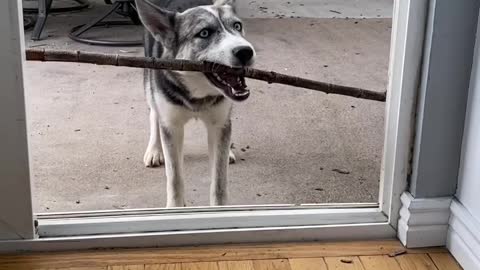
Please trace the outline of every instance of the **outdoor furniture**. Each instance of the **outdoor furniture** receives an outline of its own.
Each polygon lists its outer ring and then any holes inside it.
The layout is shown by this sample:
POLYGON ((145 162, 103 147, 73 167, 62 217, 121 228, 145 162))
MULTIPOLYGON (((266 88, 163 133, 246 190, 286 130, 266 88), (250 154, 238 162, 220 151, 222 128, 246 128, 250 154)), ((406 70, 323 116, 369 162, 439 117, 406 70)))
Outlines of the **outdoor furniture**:
POLYGON ((69 36, 72 39, 76 41, 92 45, 115 46, 137 46, 143 44, 143 40, 123 41, 97 39, 81 37, 81 35, 94 28, 103 27, 133 25, 140 25, 141 23, 135 5, 134 0, 114 0, 114 3, 110 0, 105 0, 105 3, 113 5, 108 11, 92 21, 88 23, 76 26, 71 29, 69 36), (130 20, 122 21, 117 20, 113 21, 105 21, 105 19, 114 13, 116 13, 128 18, 130 20))
POLYGON ((29 29, 34 26, 35 22, 35 18, 34 20, 33 16, 29 15, 25 15, 23 16, 24 28, 25 30, 29 29))
POLYGON ((80 10, 88 7, 90 3, 86 0, 72 0, 79 4, 74 6, 56 8, 52 8, 52 4, 53 0, 38 0, 38 8, 25 8, 22 10, 26 13, 37 13, 36 23, 33 30, 31 40, 40 40, 43 30, 45 26, 48 15, 52 12, 67 12, 71 11, 80 10))

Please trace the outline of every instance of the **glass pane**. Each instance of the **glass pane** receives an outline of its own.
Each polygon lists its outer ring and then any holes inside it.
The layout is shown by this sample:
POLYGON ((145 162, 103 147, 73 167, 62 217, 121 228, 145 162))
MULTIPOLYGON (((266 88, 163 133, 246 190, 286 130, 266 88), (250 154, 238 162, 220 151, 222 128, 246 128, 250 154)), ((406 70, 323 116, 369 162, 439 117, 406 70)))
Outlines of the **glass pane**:
MULTIPOLYGON (((28 62, 26 68, 26 86, 31 162, 33 173, 35 212, 52 212, 165 207, 167 194, 165 166, 146 168, 143 159, 149 138, 149 111, 143 87, 143 71, 139 69, 71 63, 52 63, 28 62)), ((237 161, 228 168, 228 204, 236 205, 354 203, 370 203, 378 200, 384 129, 385 103, 317 92, 311 90, 247 79, 250 95, 246 101, 234 103, 231 117, 233 150, 237 161)), ((357 87, 382 92, 387 88, 393 0, 362 0, 282 1, 265 0, 261 1, 237 1, 237 12, 243 20, 247 39, 256 50, 255 67, 313 80, 357 87)), ((73 13, 59 13, 49 17, 43 33, 46 38, 39 41, 30 41, 31 30, 26 31, 27 48, 37 48, 91 51, 134 56, 144 56, 143 46, 94 46, 71 40, 67 35, 72 27, 90 22, 113 7, 100 0, 92 1, 92 8, 73 13)), ((191 120, 185 127, 183 178, 186 206, 209 206, 211 182, 206 128, 202 121, 191 120)), ((138 25, 99 27, 85 33, 81 37, 132 41, 142 39, 143 29, 138 25)), ((214 41, 195 36, 186 41, 183 47, 174 47, 189 57, 199 50, 195 42, 205 42, 202 53, 218 54, 220 45, 208 43, 214 41)), ((110 19, 129 21, 127 7, 123 11, 114 12, 110 19)), ((219 38, 240 38, 231 32, 219 34, 219 38)), ((206 84, 204 77, 191 85, 192 89, 206 84)), ((68 1, 54 1, 54 5, 76 4, 68 1)), ((189 110, 180 106, 178 110, 189 110)), ((189 35, 182 32, 175 35, 189 35)))

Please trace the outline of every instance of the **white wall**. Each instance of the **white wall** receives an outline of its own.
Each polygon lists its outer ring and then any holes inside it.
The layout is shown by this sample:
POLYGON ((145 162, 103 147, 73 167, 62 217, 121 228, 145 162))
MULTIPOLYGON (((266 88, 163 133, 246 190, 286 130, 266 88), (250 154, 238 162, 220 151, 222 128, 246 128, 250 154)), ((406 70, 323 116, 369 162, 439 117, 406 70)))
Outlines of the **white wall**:
MULTIPOLYGON (((456 196, 450 207, 451 212, 447 237, 447 246, 450 251, 460 263, 465 270, 478 270, 480 265, 480 37, 480 23, 478 23, 476 38, 475 50, 469 88, 467 109, 466 113, 459 172, 456 196)), ((457 89, 451 89, 452 92, 457 89)))
POLYGON ((477 30, 474 60, 472 70, 464 132, 456 198, 452 203, 450 208, 451 212, 447 237, 447 246, 451 252, 460 263, 465 270, 478 270, 480 265, 480 37, 480 23, 477 30))
POLYGON ((462 150, 462 154, 457 191, 457 198, 467 209, 476 220, 480 223, 480 43, 479 34, 477 31, 477 42, 475 50, 474 62, 472 71, 467 110, 462 150))

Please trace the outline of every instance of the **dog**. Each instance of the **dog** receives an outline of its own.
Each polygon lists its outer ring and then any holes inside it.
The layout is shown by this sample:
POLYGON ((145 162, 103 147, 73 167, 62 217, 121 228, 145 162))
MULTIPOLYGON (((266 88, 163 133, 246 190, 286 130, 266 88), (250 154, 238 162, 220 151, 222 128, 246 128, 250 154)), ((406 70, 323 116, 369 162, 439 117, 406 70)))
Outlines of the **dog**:
MULTIPOLYGON (((227 201, 227 173, 229 162, 236 160, 230 146, 232 127, 230 117, 233 103, 246 100, 249 96, 250 92, 245 83, 245 77, 225 74, 146 69, 144 73, 144 86, 147 100, 150 110, 150 138, 144 157, 145 166, 150 167, 160 166, 164 162, 167 181, 167 207, 185 207, 183 172, 183 152, 184 126, 191 119, 199 119, 206 125, 208 136, 208 150, 211 175, 210 206, 226 205, 227 201)), ((233 0, 214 0, 207 5, 196 6, 180 11, 163 8, 148 0, 136 0, 136 6, 140 19, 146 30, 145 41, 145 55, 167 59, 182 59, 213 62, 233 67, 245 67, 253 65, 256 54, 253 46, 245 37, 244 25, 236 14, 233 0)))

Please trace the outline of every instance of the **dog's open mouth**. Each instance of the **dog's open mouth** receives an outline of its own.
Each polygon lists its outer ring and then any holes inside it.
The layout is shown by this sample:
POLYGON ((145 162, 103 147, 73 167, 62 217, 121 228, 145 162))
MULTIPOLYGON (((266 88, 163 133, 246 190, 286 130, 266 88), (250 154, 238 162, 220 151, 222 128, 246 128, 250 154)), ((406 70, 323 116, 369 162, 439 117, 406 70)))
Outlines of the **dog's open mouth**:
POLYGON ((249 96, 250 92, 247 88, 244 77, 232 74, 222 73, 205 73, 206 76, 212 84, 219 88, 223 91, 225 95, 233 100, 238 101, 242 101, 246 100, 249 96))

